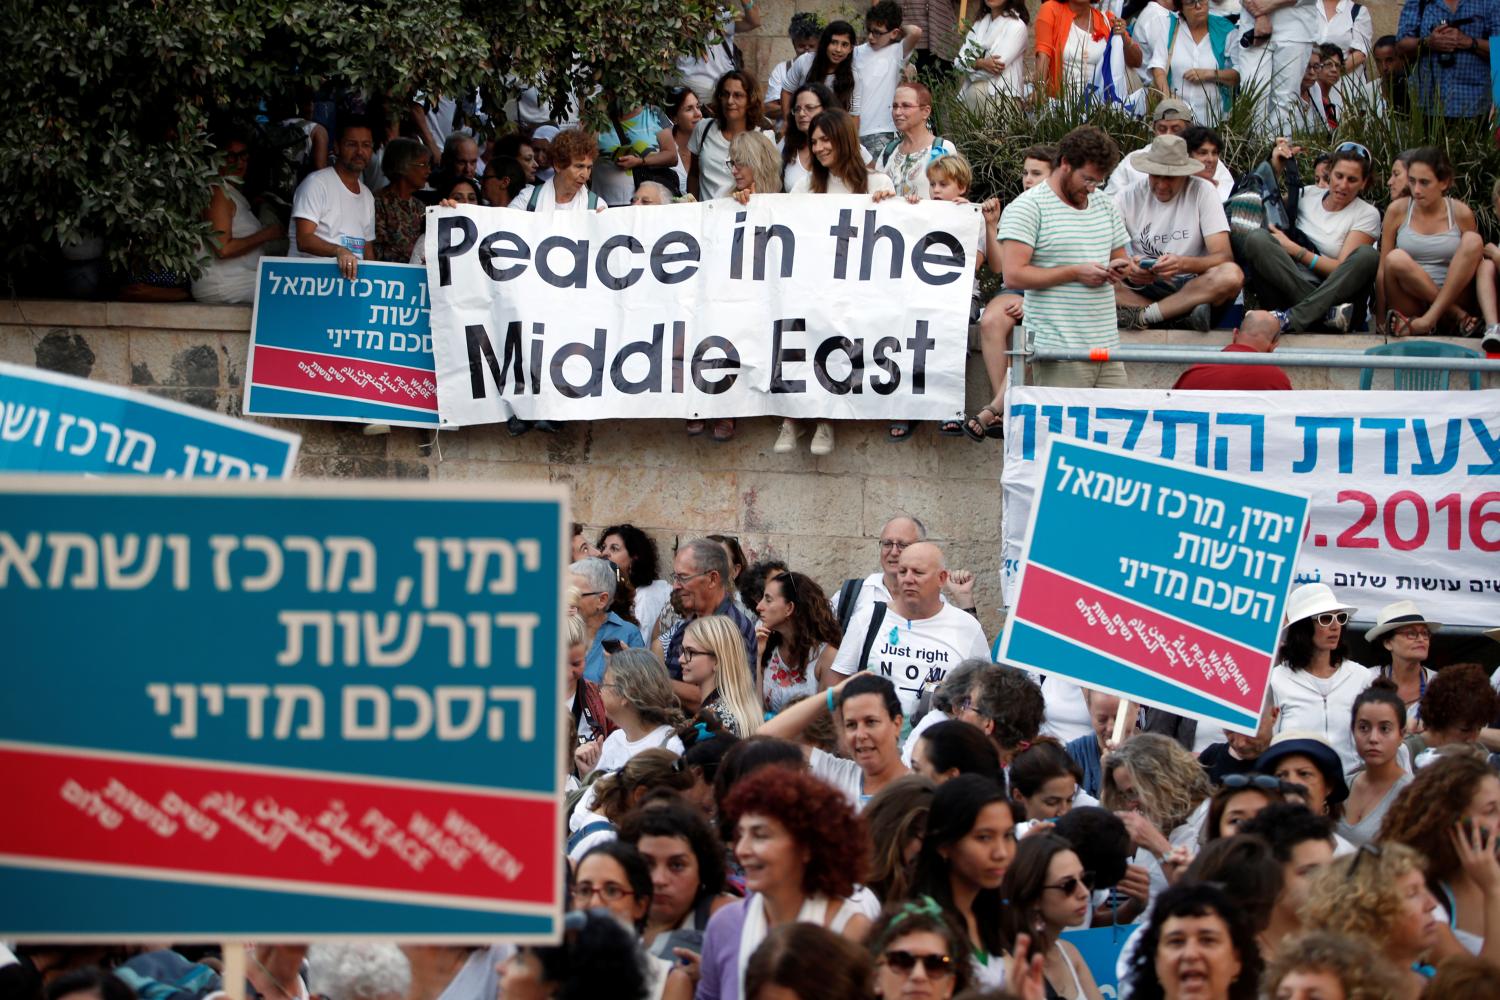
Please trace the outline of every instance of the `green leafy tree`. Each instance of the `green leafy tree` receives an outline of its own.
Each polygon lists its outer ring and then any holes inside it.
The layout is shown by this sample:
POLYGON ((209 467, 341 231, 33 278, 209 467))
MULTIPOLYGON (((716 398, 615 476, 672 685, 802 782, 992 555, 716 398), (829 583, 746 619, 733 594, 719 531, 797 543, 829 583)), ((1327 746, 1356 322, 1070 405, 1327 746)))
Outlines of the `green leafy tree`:
POLYGON ((12 276, 49 259, 57 246, 91 235, 103 236, 116 269, 164 268, 190 274, 208 228, 201 220, 220 161, 205 131, 212 112, 253 112, 262 101, 301 85, 329 85, 405 100, 418 93, 456 95, 479 91, 486 109, 495 112, 524 85, 536 86, 556 108, 572 93, 584 94, 584 120, 601 129, 608 121, 604 95, 627 105, 659 103, 681 53, 702 51, 716 24, 720 0, 357 0, 74 0, 39 4, 23 0, 0 0, 0 51, 7 52, 7 69, 0 76, 0 173, 0 228, 7 232, 8 271, 12 276))

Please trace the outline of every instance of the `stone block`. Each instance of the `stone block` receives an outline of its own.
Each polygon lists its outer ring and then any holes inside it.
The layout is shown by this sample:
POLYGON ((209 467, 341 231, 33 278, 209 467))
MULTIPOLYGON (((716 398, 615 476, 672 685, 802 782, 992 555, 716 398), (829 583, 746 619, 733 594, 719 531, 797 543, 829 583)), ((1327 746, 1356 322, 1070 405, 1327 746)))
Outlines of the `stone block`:
POLYGON ((788 550, 783 557, 793 569, 816 579, 831 599, 845 579, 856 577, 862 578, 879 569, 878 537, 861 537, 849 534, 832 535, 794 535, 787 539, 788 550))
POLYGON ((27 366, 35 366, 35 356, 32 333, 26 327, 5 325, 0 325, 0 361, 27 366))
POLYGON ((939 436, 936 421, 918 422, 909 441, 893 442, 888 440, 888 423, 874 420, 836 423, 836 448, 833 454, 815 460, 818 471, 825 474, 884 475, 902 475, 925 479, 965 479, 997 477, 1000 469, 999 449, 994 446, 997 442, 975 443, 964 437, 939 436))
POLYGON ((1001 508, 1000 480, 933 480, 871 476, 865 481, 863 535, 877 537, 885 521, 894 514, 903 512, 916 515, 923 521, 931 538, 940 541, 960 539, 998 539, 1001 508))
POLYGON ((798 534, 838 534, 849 531, 861 523, 863 492, 861 479, 851 475, 838 476, 779 473, 761 473, 740 475, 740 525, 744 530, 798 534))
POLYGON ((0 323, 24 325, 34 327, 99 327, 108 325, 107 314, 107 303, 99 302, 60 300, 11 299, 6 301, 0 301, 0 323))
POLYGON ((575 488, 575 519, 588 523, 623 522, 664 527, 693 538, 709 532, 734 532, 740 529, 740 496, 735 473, 702 477, 685 468, 678 474, 663 475, 660 470, 628 466, 592 466, 576 471, 577 475, 558 475, 554 481, 569 481, 575 488))
POLYGON ((446 460, 431 463, 432 479, 440 481, 494 481, 517 482, 551 482, 551 467, 543 463, 503 463, 467 460, 446 460))
POLYGON ((246 305, 215 305, 191 302, 173 303, 148 303, 110 302, 104 304, 106 313, 105 324, 118 327, 136 327, 160 330, 215 331, 249 331, 253 309, 246 305))
POLYGON ((168 332, 137 328, 130 328, 119 332, 128 337, 132 384, 171 387, 212 387, 227 386, 224 345, 217 333, 206 331, 168 332))
POLYGON ((290 422, 303 435, 302 450, 303 456, 383 458, 387 457, 388 435, 367 435, 362 431, 365 425, 350 422, 310 421, 290 422))

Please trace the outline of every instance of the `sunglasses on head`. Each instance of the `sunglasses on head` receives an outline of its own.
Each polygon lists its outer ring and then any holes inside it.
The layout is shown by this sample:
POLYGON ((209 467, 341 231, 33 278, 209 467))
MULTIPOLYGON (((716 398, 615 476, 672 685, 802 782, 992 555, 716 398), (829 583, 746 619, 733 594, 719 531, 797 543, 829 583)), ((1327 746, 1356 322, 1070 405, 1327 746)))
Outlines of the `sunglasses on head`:
POLYGON ((1293 793, 1305 795, 1307 790, 1303 787, 1268 774, 1252 772, 1226 775, 1221 782, 1222 787, 1229 789, 1243 789, 1248 787, 1283 794, 1293 793))
POLYGON ((920 962, 928 976, 933 977, 953 975, 952 960, 947 954, 925 954, 919 955, 903 950, 889 950, 884 953, 884 960, 887 966, 901 974, 910 974, 918 963, 920 962))
POLYGON ((1371 154, 1367 147, 1359 143, 1351 141, 1347 141, 1336 147, 1335 152, 1340 153, 1352 152, 1368 161, 1372 159, 1371 154))
POLYGON ((1330 626, 1336 623, 1340 625, 1348 624, 1349 616, 1347 612, 1339 612, 1325 613, 1317 615, 1314 619, 1317 625, 1324 627, 1330 626))

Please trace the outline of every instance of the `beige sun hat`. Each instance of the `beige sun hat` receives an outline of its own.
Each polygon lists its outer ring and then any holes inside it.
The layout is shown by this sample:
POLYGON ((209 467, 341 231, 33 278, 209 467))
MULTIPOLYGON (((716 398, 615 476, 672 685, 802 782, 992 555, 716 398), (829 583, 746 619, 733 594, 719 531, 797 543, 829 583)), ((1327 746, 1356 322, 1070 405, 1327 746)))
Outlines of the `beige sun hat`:
POLYGON ((1203 172, 1203 164, 1190 156, 1184 140, 1179 136, 1169 134, 1155 137, 1149 146, 1132 154, 1129 158, 1130 164, 1133 168, 1147 175, 1174 177, 1189 177, 1203 172))
POLYGON ((1419 624, 1426 625, 1430 632, 1436 632, 1442 628, 1442 624, 1428 619, 1419 610, 1413 601, 1403 600, 1392 603, 1381 609, 1377 616, 1376 624, 1365 633, 1366 640, 1373 641, 1386 634, 1398 630, 1406 625, 1419 624))

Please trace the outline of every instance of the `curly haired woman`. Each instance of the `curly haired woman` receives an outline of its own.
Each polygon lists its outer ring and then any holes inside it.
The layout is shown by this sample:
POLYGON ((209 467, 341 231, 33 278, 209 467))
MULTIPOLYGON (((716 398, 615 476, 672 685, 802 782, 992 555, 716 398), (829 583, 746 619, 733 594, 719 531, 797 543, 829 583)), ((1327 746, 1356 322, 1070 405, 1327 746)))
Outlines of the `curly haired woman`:
POLYGON ((1401 984, 1398 974, 1372 945, 1364 939, 1325 932, 1315 932, 1291 940, 1277 951, 1265 974, 1263 994, 1272 1000, 1290 1000, 1294 998, 1315 996, 1335 1000, 1382 1000, 1398 994, 1401 984))
POLYGON ((1494 847, 1500 835, 1500 779, 1484 762, 1465 756, 1446 756, 1418 772, 1414 780, 1398 795, 1382 822, 1379 839, 1382 844, 1405 844, 1423 853, 1428 859, 1426 874, 1429 886, 1442 905, 1440 934, 1445 955, 1463 949, 1495 962, 1500 954, 1500 862, 1496 861, 1494 847))
POLYGON ((704 939, 698 1000, 738 1000, 743 994, 746 967, 752 954, 773 928, 795 922, 815 923, 855 941, 863 940, 871 921, 848 900, 868 867, 869 844, 866 828, 847 799, 837 790, 810 775, 781 768, 765 768, 740 782, 724 803, 720 829, 729 832, 734 856, 745 872, 747 899, 723 908, 710 919, 704 939))
POLYGON ((1433 912, 1437 903, 1427 888, 1423 871, 1424 860, 1418 852, 1397 842, 1382 846, 1366 845, 1351 855, 1336 858, 1315 876, 1302 911, 1304 925, 1365 939, 1401 969, 1401 987, 1386 995, 1399 1000, 1418 1000, 1434 970, 1427 960, 1436 950, 1440 925, 1433 912))
POLYGON ((1102 805, 1121 816, 1138 850, 1135 863, 1145 867, 1150 875, 1152 900, 1165 888, 1168 880, 1162 866, 1178 847, 1182 855, 1196 839, 1210 800, 1211 789, 1205 772, 1194 756, 1171 737, 1150 733, 1136 736, 1103 759, 1102 805))

